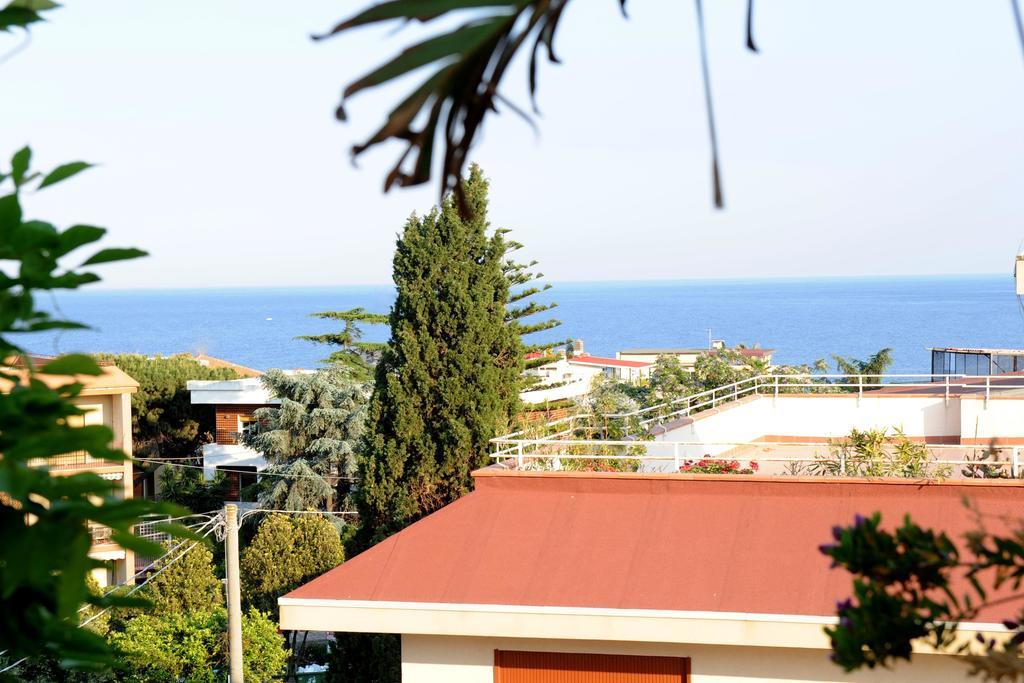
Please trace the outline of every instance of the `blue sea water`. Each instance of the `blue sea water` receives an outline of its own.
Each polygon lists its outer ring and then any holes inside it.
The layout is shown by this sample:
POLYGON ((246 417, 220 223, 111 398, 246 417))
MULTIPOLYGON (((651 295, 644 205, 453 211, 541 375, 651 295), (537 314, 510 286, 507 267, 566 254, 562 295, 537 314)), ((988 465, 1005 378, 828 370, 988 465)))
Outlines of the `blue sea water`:
MULTIPOLYGON (((804 363, 835 354, 863 358, 888 345, 895 350, 894 373, 928 373, 928 346, 1024 347, 1024 323, 1010 276, 726 280, 642 282, 557 283, 545 296, 559 304, 554 313, 564 325, 545 334, 547 339, 582 338, 589 353, 612 356, 616 350, 631 347, 706 346, 710 327, 715 338, 776 349, 776 363, 804 363)), ((336 329, 336 324, 308 317, 312 312, 357 307, 386 312, 394 296, 389 286, 348 286, 344 287, 102 291, 61 294, 55 301, 67 318, 88 323, 94 330, 23 336, 20 343, 37 353, 84 351, 156 353, 202 352, 260 369, 315 367, 328 350, 294 337, 336 329)), ((368 329, 366 340, 385 340, 386 329, 368 329)))

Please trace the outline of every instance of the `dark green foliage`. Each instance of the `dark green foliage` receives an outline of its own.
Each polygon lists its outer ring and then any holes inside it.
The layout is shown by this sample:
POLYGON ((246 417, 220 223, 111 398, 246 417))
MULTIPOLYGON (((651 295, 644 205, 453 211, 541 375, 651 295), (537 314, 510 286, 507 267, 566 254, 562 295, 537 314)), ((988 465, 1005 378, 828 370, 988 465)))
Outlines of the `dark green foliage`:
MULTIPOLYGON (((118 681, 129 683, 177 683, 181 681, 212 683, 224 681, 223 673, 227 666, 226 638, 227 612, 224 607, 211 607, 200 611, 142 614, 129 621, 123 631, 114 632, 110 639, 122 657, 116 668, 118 681)), ((277 631, 277 624, 263 613, 251 609, 242 618, 243 648, 246 655, 243 661, 245 680, 254 683, 267 683, 277 680, 285 665, 287 654, 283 647, 283 638, 277 631)))
MULTIPOLYGON (((212 554, 207 544, 189 544, 182 548, 183 556, 177 550, 155 565, 154 571, 163 571, 149 580, 140 592, 152 605, 147 610, 118 610, 110 620, 107 638, 119 651, 120 659, 113 668, 113 680, 134 682, 223 681, 223 673, 226 668, 226 613, 223 586, 215 571, 212 554)), ((270 681, 282 671, 287 655, 283 647, 284 639, 277 632, 277 625, 264 613, 250 609, 242 620, 246 680, 270 681)))
POLYGON ((268 472, 283 475, 279 477, 264 477, 260 485, 259 500, 264 508, 296 510, 326 509, 342 502, 357 469, 356 450, 363 437, 369 388, 367 384, 356 379, 351 369, 341 366, 330 366, 311 373, 286 374, 280 371, 270 371, 261 378, 269 392, 280 399, 280 405, 255 411, 258 423, 242 437, 245 444, 263 454, 271 465, 268 472))
MULTIPOLYGON (((149 580, 139 592, 152 604, 150 610, 155 614, 163 614, 171 612, 199 612, 224 603, 224 590, 221 582, 214 572, 213 552, 204 544, 200 543, 189 549, 182 557, 172 564, 157 563, 152 571, 164 570, 160 574, 149 580)), ((171 549, 171 544, 164 544, 167 550, 171 549)))
POLYGON ((833 528, 833 543, 821 546, 821 551, 853 576, 853 596, 837 604, 838 626, 825 628, 833 648, 832 660, 846 670, 891 666, 896 660, 911 660, 914 640, 921 640, 938 649, 961 653, 973 673, 987 680, 1020 680, 1024 675, 1024 658, 1020 647, 1024 640, 1024 609, 1016 620, 1003 622, 1008 631, 1006 639, 956 641, 955 637, 959 622, 975 621, 984 606, 1020 599, 1019 590, 1024 577, 1024 528, 1017 527, 1004 537, 984 531, 981 512, 974 510, 980 527, 966 536, 963 551, 944 533, 922 528, 908 517, 894 530, 883 529, 879 513, 866 518, 858 515, 851 526, 833 528), (956 576, 966 576, 970 589, 954 593, 952 581, 956 576))
POLYGON ((100 354, 98 358, 114 362, 117 366, 140 383, 139 390, 131 396, 134 451, 137 457, 148 458, 188 456, 194 454, 214 430, 214 417, 211 406, 193 406, 186 385, 189 380, 224 380, 235 379, 239 376, 231 368, 209 368, 185 354, 166 357, 149 357, 137 354, 100 354))
MULTIPOLYGON (((9 31, 13 28, 22 28, 27 31, 30 25, 37 22, 46 21, 40 13, 60 7, 59 4, 50 0, 9 0, 0 11, 0 31, 9 31)), ((69 177, 89 166, 83 162, 73 162, 57 168, 46 176, 39 187, 44 187, 69 177)))
MULTIPOLYGON (((561 344, 572 344, 568 341, 540 344, 530 344, 526 338, 533 334, 553 329, 561 325, 561 321, 551 318, 540 321, 527 321, 528 318, 547 312, 557 307, 555 302, 540 303, 533 298, 553 288, 550 283, 537 284, 544 274, 531 269, 539 263, 535 260, 527 263, 519 263, 509 256, 524 247, 520 242, 507 240, 503 272, 509 286, 509 299, 505 317, 506 322, 523 341, 522 353, 526 354, 533 352, 542 352, 540 357, 527 360, 508 357, 497 359, 517 368, 521 371, 540 367, 551 361, 552 357, 549 353, 552 348, 561 344)), ((522 390, 539 390, 549 386, 541 383, 541 377, 527 373, 519 387, 508 387, 516 390, 517 397, 522 390)), ((500 237, 509 234, 509 229, 497 230, 500 237)))
POLYGON ((218 471, 213 480, 207 481, 202 470, 183 467, 165 466, 160 474, 161 480, 160 499, 179 505, 193 512, 207 512, 221 508, 231 488, 231 482, 224 473, 218 471))
POLYGON ((478 167, 473 167, 465 188, 473 219, 463 220, 452 196, 424 217, 410 217, 398 241, 393 266, 397 295, 390 317, 391 338, 377 368, 375 389, 370 404, 365 451, 360 461, 361 484, 358 497, 363 537, 374 542, 466 493, 471 485, 470 470, 487 463, 488 440, 511 423, 519 409, 518 390, 522 381, 522 344, 515 328, 505 322, 510 289, 502 267, 507 248, 500 232, 490 233, 487 220, 487 183, 478 167))
POLYGON ((268 514, 262 522, 255 536, 242 553, 240 564, 244 599, 247 605, 276 615, 278 611, 277 600, 282 595, 342 563, 346 557, 337 529, 329 520, 317 515, 298 515, 292 518, 282 514, 268 514))
MULTIPOLYGON (((243 551, 240 564, 244 602, 252 608, 263 610, 276 617, 278 613, 277 598, 342 563, 345 555, 340 536, 331 519, 315 515, 298 515, 291 517, 280 514, 272 514, 263 519, 256 534, 243 551)), ((288 663, 289 680, 305 655, 305 637, 294 631, 289 631, 285 633, 289 652, 288 663)))
MULTIPOLYGON (((38 292, 70 290, 100 279, 94 274, 58 264, 83 261, 76 250, 103 237, 104 229, 81 225, 61 230, 46 222, 24 218, 19 193, 44 176, 31 170, 31 151, 26 147, 14 154, 9 169, 0 172, 0 186, 11 183, 0 197, 0 304, 0 358, 19 365, 0 367, 0 421, 0 566, 0 648, 12 662, 24 657, 51 656, 66 666, 99 665, 110 661, 110 651, 103 639, 90 630, 77 628, 82 604, 104 606, 127 602, 113 594, 100 596, 89 593, 87 581, 90 571, 105 564, 88 556, 91 540, 87 525, 90 521, 111 528, 115 543, 144 555, 159 552, 159 546, 134 536, 131 529, 148 513, 183 513, 178 507, 141 500, 119 500, 115 490, 117 485, 92 473, 55 477, 33 460, 82 450, 103 460, 122 461, 127 456, 109 446, 114 436, 106 426, 72 427, 67 418, 83 414, 72 402, 82 389, 72 375, 100 375, 101 369, 89 356, 63 356, 40 369, 52 375, 68 375, 67 384, 53 390, 35 377, 38 367, 11 339, 12 334, 41 330, 82 328, 81 324, 55 318, 35 306, 38 292)), ((98 263, 143 255, 139 250, 104 250, 96 252, 83 263, 98 263)), ((87 168, 88 164, 65 165, 45 176, 51 185, 87 168)))
POLYGON ((401 683, 401 643, 398 634, 335 633, 335 647, 329 652, 328 667, 325 683, 401 683))
POLYGON ((379 360, 385 346, 382 342, 363 342, 361 325, 387 325, 388 315, 382 314, 370 313, 361 308, 356 308, 345 311, 329 311, 311 314, 316 318, 344 321, 344 327, 340 332, 303 336, 298 338, 316 343, 340 347, 327 358, 325 362, 338 364, 351 369, 353 377, 361 381, 367 381, 373 378, 373 369, 379 360))

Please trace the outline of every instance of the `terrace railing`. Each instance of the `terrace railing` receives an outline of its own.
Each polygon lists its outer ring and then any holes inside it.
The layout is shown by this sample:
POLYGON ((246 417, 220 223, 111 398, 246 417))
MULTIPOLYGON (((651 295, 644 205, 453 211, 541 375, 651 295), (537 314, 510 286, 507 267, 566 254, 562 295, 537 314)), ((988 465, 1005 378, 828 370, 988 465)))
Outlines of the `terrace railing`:
POLYGON ((1021 445, 991 446, 920 444, 923 452, 909 458, 902 456, 894 441, 872 455, 855 452, 845 440, 802 442, 749 441, 745 442, 610 440, 600 439, 570 439, 539 438, 520 440, 512 450, 506 448, 491 455, 496 464, 519 470, 604 470, 662 472, 706 472, 710 466, 722 469, 725 473, 749 470, 748 474, 889 477, 924 479, 944 478, 965 479, 1024 478, 1024 459, 1021 445))
MULTIPOLYGON (((611 459, 636 458, 625 451, 640 452, 640 461, 669 460, 680 461, 692 456, 691 449, 715 445, 705 442, 647 441, 674 421, 754 395, 809 394, 837 394, 856 395, 858 401, 878 391, 896 391, 943 397, 947 403, 954 395, 971 394, 983 397, 986 409, 992 396, 1011 391, 1024 392, 1024 377, 1001 375, 984 376, 913 374, 764 374, 629 412, 596 415, 581 413, 500 436, 490 440, 494 446, 493 459, 498 462, 511 460, 522 464, 533 458, 560 459, 611 459), (659 445, 659 456, 649 454, 651 442, 659 445), (664 446, 672 446, 678 454, 666 456, 663 451, 664 446), (610 434, 619 435, 621 440, 606 438, 610 434)), ((1010 464, 1005 465, 1007 472, 1017 476, 1021 470, 1017 463, 1018 451, 1014 448, 1010 464)), ((941 464, 952 466, 970 466, 974 460, 954 458, 941 464)), ((810 459, 786 457, 785 462, 799 463, 810 459)), ((736 442, 732 446, 748 446, 753 444, 736 442)))

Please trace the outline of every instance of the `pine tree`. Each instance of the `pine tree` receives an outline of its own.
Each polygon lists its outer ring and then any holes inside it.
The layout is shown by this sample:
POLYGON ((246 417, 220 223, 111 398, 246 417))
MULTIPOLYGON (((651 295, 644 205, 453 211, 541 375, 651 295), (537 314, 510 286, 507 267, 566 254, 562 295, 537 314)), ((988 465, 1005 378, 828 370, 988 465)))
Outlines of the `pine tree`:
POLYGON ((359 307, 344 311, 327 311, 310 314, 317 318, 344 321, 344 327, 341 331, 316 335, 299 336, 299 339, 341 348, 333 352, 324 360, 329 363, 341 365, 350 369, 356 378, 362 380, 372 379, 373 371, 386 345, 378 342, 362 342, 363 333, 360 325, 385 325, 388 321, 388 315, 368 312, 359 307))
POLYGON ((361 482, 358 494, 364 540, 375 541, 468 492, 471 483, 470 471, 487 462, 489 440, 513 421, 519 407, 518 391, 522 384, 523 346, 516 329, 506 321, 510 285, 503 268, 507 245, 501 232, 490 232, 487 217, 487 182, 476 165, 465 184, 465 197, 472 207, 471 218, 464 220, 452 196, 424 217, 411 216, 396 245, 392 272, 398 293, 389 317, 391 336, 376 371, 376 383, 370 405, 365 448, 360 461, 361 482))
POLYGON ((309 373, 287 374, 278 370, 269 371, 262 378, 265 388, 280 400, 280 405, 256 410, 257 421, 252 429, 243 435, 243 443, 263 454, 271 465, 267 473, 282 476, 261 478, 260 502, 267 508, 297 510, 329 508, 335 481, 340 494, 345 494, 357 470, 356 450, 362 438, 369 390, 366 384, 355 379, 350 370, 336 365, 309 373))
MULTIPOLYGON (((521 340, 523 353, 540 352, 540 357, 525 360, 524 369, 537 368, 550 362, 549 351, 553 347, 568 343, 567 340, 545 343, 529 343, 525 337, 561 326, 561 321, 551 318, 537 322, 525 322, 527 318, 549 311, 557 307, 557 303, 553 302, 542 303, 530 299, 551 289, 552 285, 548 283, 541 285, 535 284, 543 277, 543 273, 532 270, 539 263, 535 260, 522 264, 509 256, 523 247, 522 243, 512 240, 505 240, 505 261, 503 265, 503 272, 510 288, 509 300, 505 315, 506 322, 521 340)), ((520 390, 539 389, 540 376, 528 374, 524 376, 520 390)), ((511 231, 503 229, 496 232, 502 237, 511 231)))

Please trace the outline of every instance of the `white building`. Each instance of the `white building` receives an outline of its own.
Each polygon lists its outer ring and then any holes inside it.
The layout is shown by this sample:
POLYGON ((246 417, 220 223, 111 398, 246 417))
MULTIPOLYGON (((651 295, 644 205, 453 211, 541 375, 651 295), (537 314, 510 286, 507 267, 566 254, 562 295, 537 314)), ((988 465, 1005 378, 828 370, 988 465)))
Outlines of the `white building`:
POLYGON ((539 378, 539 383, 519 395, 525 404, 534 405, 559 400, 579 398, 589 393, 595 377, 602 375, 617 381, 636 384, 648 380, 653 366, 651 362, 593 356, 583 352, 582 342, 577 340, 574 345, 576 350, 571 357, 561 350, 547 353, 535 352, 526 355, 527 361, 543 358, 550 359, 545 364, 527 369, 526 373, 539 378))
POLYGON ((208 479, 212 479, 218 470, 225 472, 233 479, 236 491, 255 480, 256 473, 266 469, 267 463, 262 454, 242 444, 240 436, 255 422, 253 413, 260 408, 281 404, 278 398, 272 397, 264 387, 259 376, 230 380, 192 380, 187 383, 192 405, 210 405, 215 413, 215 427, 214 442, 204 445, 202 449, 204 472, 208 479))

